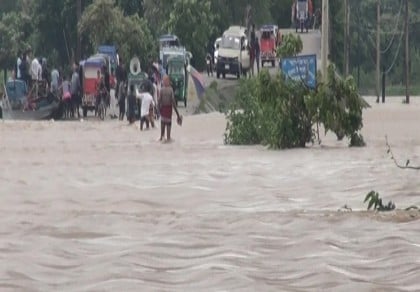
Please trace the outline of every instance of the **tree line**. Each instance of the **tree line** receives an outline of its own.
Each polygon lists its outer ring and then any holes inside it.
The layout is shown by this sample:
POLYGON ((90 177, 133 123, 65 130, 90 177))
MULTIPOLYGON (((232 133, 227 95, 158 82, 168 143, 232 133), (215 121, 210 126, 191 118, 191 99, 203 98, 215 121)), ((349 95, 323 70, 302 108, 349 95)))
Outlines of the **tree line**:
POLYGON ((39 0, 35 1, 25 0, 3 0, 0 4, 0 67, 10 69, 15 61, 18 51, 31 46, 36 56, 42 55, 58 66, 64 66, 76 58, 77 35, 79 31, 81 38, 81 58, 87 57, 94 52, 97 45, 103 43, 109 43, 118 45, 120 53, 125 60, 129 60, 135 53, 144 61, 157 57, 158 36, 167 33, 175 33, 193 55, 192 64, 198 67, 204 66, 206 53, 211 43, 229 26, 233 24, 244 24, 244 16, 245 8, 248 4, 254 7, 254 19, 255 23, 275 22, 283 26, 290 26, 290 9, 292 0, 254 0, 248 1, 240 0, 95 0, 39 0), (81 4, 81 19, 77 19, 77 1, 81 4))
MULTIPOLYGON (((245 24, 245 9, 249 4, 252 8, 252 21, 258 26, 267 23, 274 23, 284 28, 292 27, 291 16, 292 0, 76 0, 1 0, 0 5, 0 68, 11 69, 19 50, 31 46, 36 56, 46 56, 50 64, 55 64, 59 67, 64 67, 77 57, 77 36, 79 31, 81 38, 81 58, 87 57, 95 51, 97 45, 101 43, 113 43, 119 46, 122 57, 127 61, 135 54, 144 62, 157 57, 158 36, 165 33, 175 33, 193 55, 192 64, 198 68, 204 67, 206 54, 214 40, 230 25, 245 24), (77 19, 77 4, 80 1, 81 19, 77 19)), ((350 0, 350 33, 347 39, 350 47, 349 68, 359 87, 364 90, 374 89, 375 64, 376 4, 377 0, 350 0)), ((403 0, 381 0, 381 12, 383 20, 381 26, 382 67, 387 71, 387 80, 389 84, 402 84, 404 64, 404 46, 400 42, 404 15, 398 13, 403 0)), ((344 1, 330 1, 330 57, 339 71, 343 71, 344 63, 344 1)), ((420 1, 410 1, 410 40, 411 84, 420 82, 420 39, 415 37, 420 30, 420 1)), ((320 8, 322 0, 313 0, 314 10, 320 8)))

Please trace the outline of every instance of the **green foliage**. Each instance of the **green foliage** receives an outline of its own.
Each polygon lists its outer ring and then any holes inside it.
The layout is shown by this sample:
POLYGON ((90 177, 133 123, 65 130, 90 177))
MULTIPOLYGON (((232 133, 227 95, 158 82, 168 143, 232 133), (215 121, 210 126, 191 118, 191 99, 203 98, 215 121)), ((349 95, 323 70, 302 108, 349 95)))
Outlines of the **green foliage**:
POLYGON ((31 16, 33 25, 35 29, 32 35, 33 46, 32 47, 36 57, 41 55, 48 58, 50 64, 68 64, 72 55, 71 51, 67 52, 66 42, 70 42, 71 37, 76 37, 76 35, 70 35, 75 31, 67 28, 72 26, 75 27, 77 22, 74 16, 75 12, 75 1, 69 1, 59 0, 55 1, 47 0, 39 0, 33 2, 31 8, 31 16), (60 15, 56 17, 51 17, 51 14, 44 12, 46 11, 60 15), (68 16, 72 14, 72 18, 68 16), (64 39, 65 35, 67 39, 64 39))
POLYGON ((283 40, 281 46, 277 48, 277 57, 281 58, 295 56, 299 54, 302 50, 303 48, 303 44, 301 39, 299 35, 297 34, 292 34, 290 33, 283 36, 283 40))
MULTIPOLYGON (((319 83, 315 90, 310 89, 300 82, 292 81, 279 74, 273 78, 265 69, 255 78, 241 80, 240 87, 237 93, 235 102, 227 113, 227 126, 225 134, 225 144, 262 144, 277 149, 300 147, 305 147, 306 143, 315 141, 314 125, 323 125, 326 133, 330 131, 334 132, 339 140, 346 137, 350 140, 350 146, 364 146, 363 136, 359 133, 363 125, 362 120, 362 110, 369 105, 359 96, 352 77, 343 80, 335 74, 335 68, 332 64, 328 69, 327 83, 319 83)), ((289 36, 285 38, 279 54, 283 56, 295 55, 301 50, 299 38, 289 36)))
POLYGON ((0 67, 5 68, 12 68, 16 59, 19 50, 25 50, 29 45, 27 41, 32 29, 31 26, 29 17, 23 15, 16 12, 10 12, 3 15, 0 22, 0 67))
POLYGON ((387 205, 383 205, 382 200, 383 199, 379 197, 379 193, 372 190, 367 194, 365 198, 364 203, 368 202, 368 205, 367 210, 370 210, 372 207, 372 210, 383 211, 390 211, 395 209, 395 204, 391 201, 389 201, 387 205))
POLYGON ((331 65, 328 69, 328 74, 327 83, 319 86, 314 98, 314 106, 318 111, 317 119, 315 122, 324 124, 325 132, 331 131, 334 132, 339 140, 346 136, 350 138, 350 146, 365 146, 363 138, 359 132, 363 128, 362 110, 369 106, 359 95, 352 75, 343 80, 337 76, 335 72, 335 66, 331 65))
POLYGON ((263 126, 259 122, 263 117, 262 109, 258 100, 257 92, 258 92, 259 79, 251 79, 249 80, 241 79, 239 88, 234 102, 231 109, 227 113, 228 120, 227 125, 227 130, 225 134, 225 143, 230 144, 239 145, 237 144, 250 145, 258 144, 262 143, 261 126, 263 126))
POLYGON ((81 33, 86 35, 94 48, 102 44, 118 44, 121 56, 127 61, 136 54, 144 65, 154 53, 156 49, 156 44, 148 27, 147 21, 135 14, 125 18, 122 10, 117 6, 115 6, 115 1, 111 0, 95 0, 92 4, 87 7, 83 14, 79 25, 79 29, 81 33))
MULTIPOLYGON (((364 203, 368 203, 367 210, 384 211, 391 211, 396 209, 396 205, 391 201, 388 202, 388 204, 384 205, 382 199, 379 194, 378 192, 372 190, 365 196, 364 203)), ((420 211, 420 210, 417 206, 413 205, 410 206, 404 209, 406 211, 416 210, 420 211)))
POLYGON ((136 14, 140 17, 142 17, 144 13, 143 4, 144 0, 143 1, 135 0, 117 0, 117 4, 122 10, 125 16, 131 15, 135 15, 136 14))
MULTIPOLYGON (((77 30, 76 3, 80 1, 85 16, 81 41, 81 47, 83 58, 94 52, 99 41, 112 42, 119 46, 125 46, 125 50, 131 55, 132 45, 124 45, 127 40, 132 43, 138 43, 126 25, 134 22, 139 28, 134 29, 147 35, 152 34, 154 38, 151 45, 147 36, 147 44, 141 44, 138 55, 145 52, 149 55, 158 53, 145 50, 157 46, 156 37, 161 34, 171 32, 177 34, 182 42, 193 55, 192 64, 198 68, 204 68, 204 57, 207 50, 229 25, 245 25, 245 8, 251 4, 252 21, 258 27, 263 24, 273 23, 283 28, 291 26, 291 0, 101 0, 0 0, 0 16, 15 13, 17 20, 10 21, 6 16, 0 25, 2 32, 0 38, 0 66, 10 69, 17 53, 15 48, 31 45, 36 56, 45 56, 51 60, 48 64, 67 65, 75 54, 77 41, 77 30), (89 8, 100 6, 105 9, 92 15, 92 19, 88 21, 89 8), (142 20, 120 21, 121 17, 137 16, 142 20), (99 15, 106 16, 102 19, 94 18, 99 15), (87 23, 94 24, 90 28, 87 23)), ((376 0, 351 0, 350 5, 350 71, 356 78, 356 83, 363 93, 372 94, 375 88, 375 77, 376 0)), ((398 12, 402 1, 388 0, 381 0, 382 21, 381 48, 381 67, 387 69, 396 61, 386 77, 387 86, 401 86, 404 78, 404 38, 401 45, 399 32, 403 30, 404 12, 398 21, 398 12)), ((344 19, 344 1, 330 1, 330 58, 339 71, 343 69, 344 19)), ((409 35, 410 57, 410 77, 412 86, 420 82, 420 39, 416 36, 420 28, 420 1, 409 1, 410 9, 409 15, 410 29, 409 35)), ((296 53, 282 48, 279 56, 292 56, 296 53)), ((314 10, 320 7, 322 1, 314 1, 314 10)), ((386 94, 398 93, 391 88, 386 94)), ((125 61, 132 56, 124 56, 125 61)))
POLYGON ((307 106, 306 99, 309 98, 310 93, 309 89, 296 82, 286 81, 281 74, 271 77, 267 70, 263 70, 257 78, 241 80, 241 84, 236 96, 236 99, 231 108, 227 113, 228 122, 225 134, 225 144, 262 144, 274 149, 279 149, 301 147, 305 147, 306 143, 313 141, 314 137, 312 130, 312 120, 311 113, 307 106))
POLYGON ((206 53, 205 48, 210 37, 214 29, 214 15, 211 11, 211 0, 179 0, 174 3, 173 9, 170 10, 169 18, 165 24, 166 31, 172 33, 176 34, 192 53, 193 55, 192 64, 197 67, 203 67, 205 63, 205 57, 206 53))

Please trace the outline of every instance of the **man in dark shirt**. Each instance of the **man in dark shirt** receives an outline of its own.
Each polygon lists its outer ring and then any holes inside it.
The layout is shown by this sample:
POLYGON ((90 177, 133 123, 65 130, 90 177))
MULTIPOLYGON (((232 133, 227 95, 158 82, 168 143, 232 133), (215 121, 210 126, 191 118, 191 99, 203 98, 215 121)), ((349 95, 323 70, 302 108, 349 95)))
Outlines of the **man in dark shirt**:
POLYGON ((109 108, 110 106, 110 75, 108 71, 106 66, 104 66, 103 69, 103 73, 105 84, 105 85, 107 92, 107 104, 109 108))
POLYGON ((125 81, 125 72, 123 65, 123 61, 121 57, 120 56, 120 60, 118 65, 116 69, 116 77, 117 81, 116 88, 116 96, 120 96, 119 95, 120 84, 125 81))
POLYGON ((135 88, 133 84, 131 84, 129 90, 129 94, 127 99, 128 105, 128 109, 127 118, 129 122, 129 124, 133 124, 135 121, 135 115, 136 97, 135 88))
POLYGON ((260 46, 258 37, 257 36, 255 43, 255 58, 257 66, 257 71, 259 74, 260 70, 260 46))

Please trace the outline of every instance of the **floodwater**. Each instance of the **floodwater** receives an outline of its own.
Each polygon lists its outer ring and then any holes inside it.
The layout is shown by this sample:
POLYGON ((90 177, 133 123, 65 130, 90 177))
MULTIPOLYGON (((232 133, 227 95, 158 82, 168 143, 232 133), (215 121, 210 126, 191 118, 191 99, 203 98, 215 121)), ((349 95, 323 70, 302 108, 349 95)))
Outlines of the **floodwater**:
POLYGON ((418 171, 398 169, 386 153, 385 138, 387 134, 396 159, 403 164, 409 158, 412 165, 420 165, 420 101, 407 106, 398 99, 390 100, 387 104, 374 105, 365 114, 364 136, 368 146, 364 148, 347 148, 346 141, 338 142, 331 134, 323 138, 323 145, 294 150, 270 151, 258 146, 236 147, 223 145, 224 117, 217 113, 184 117, 183 127, 174 126, 173 144, 158 143, 159 129, 140 132, 137 127, 113 120, 102 122, 92 119, 82 122, 0 122, 0 291, 420 291, 420 216, 418 211, 380 213, 366 212, 363 200, 367 192, 375 189, 386 201, 393 200, 399 208, 420 204, 420 180, 418 171), (352 212, 338 211, 344 204, 352 208, 352 212))

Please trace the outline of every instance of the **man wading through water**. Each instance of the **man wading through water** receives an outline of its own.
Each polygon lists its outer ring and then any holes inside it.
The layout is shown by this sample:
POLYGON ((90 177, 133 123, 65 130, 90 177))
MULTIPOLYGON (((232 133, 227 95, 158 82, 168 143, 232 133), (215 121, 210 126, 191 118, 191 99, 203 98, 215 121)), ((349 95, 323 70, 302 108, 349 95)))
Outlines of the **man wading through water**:
POLYGON ((170 84, 170 80, 168 75, 163 76, 163 86, 160 92, 158 101, 161 119, 161 132, 160 141, 163 141, 165 134, 165 127, 167 132, 167 141, 170 143, 171 139, 172 111, 175 110, 177 117, 177 123, 182 126, 182 117, 179 113, 177 109, 176 102, 173 90, 170 84))

